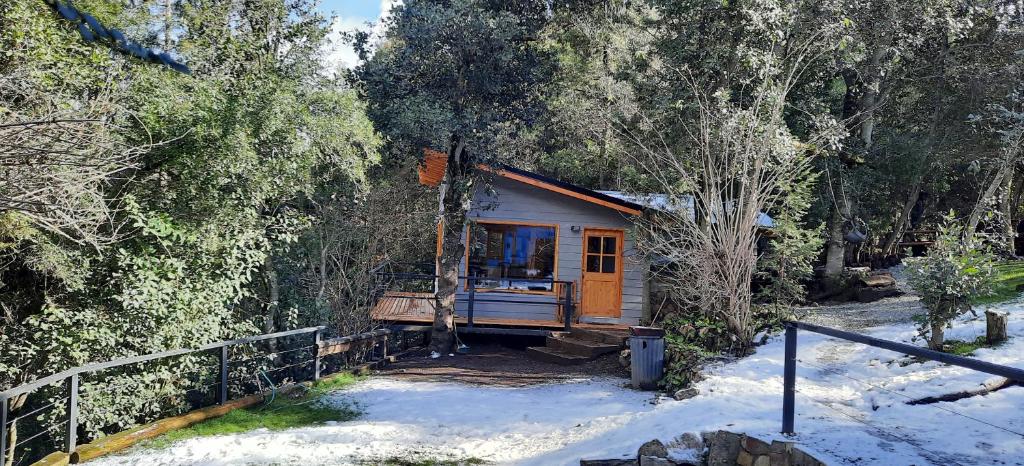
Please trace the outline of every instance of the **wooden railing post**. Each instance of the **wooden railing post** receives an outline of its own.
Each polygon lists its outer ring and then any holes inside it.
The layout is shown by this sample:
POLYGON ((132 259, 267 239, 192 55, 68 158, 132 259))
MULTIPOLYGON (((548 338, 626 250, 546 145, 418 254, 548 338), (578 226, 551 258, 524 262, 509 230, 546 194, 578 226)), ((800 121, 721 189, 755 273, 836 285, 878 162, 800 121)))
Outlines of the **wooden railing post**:
POLYGON ((229 349, 227 344, 220 347, 219 367, 220 377, 218 396, 218 404, 225 404, 228 400, 228 357, 229 349))
POLYGON ((471 276, 467 276, 466 278, 468 290, 467 315, 467 328, 474 328, 474 315, 475 293, 475 279, 471 276))
POLYGON ((66 410, 67 425, 65 435, 65 451, 69 454, 73 453, 77 444, 78 410, 79 373, 75 373, 66 379, 66 387, 68 395, 66 410))
POLYGON ((313 380, 319 380, 321 377, 321 363, 320 348, 322 340, 322 329, 317 329, 314 333, 314 350, 315 354, 314 359, 314 365, 313 380))
POLYGON ((784 379, 782 430, 783 434, 794 434, 795 410, 795 396, 797 345, 797 335, 798 329, 796 325, 787 322, 785 329, 784 379))
POLYGON ((564 330, 567 332, 571 331, 571 325, 573 317, 574 305, 574 282, 566 282, 564 285, 564 299, 563 309, 564 321, 564 330))
POLYGON ((7 444, 9 436, 7 426, 8 421, 9 399, 5 397, 0 400, 0 464, 6 464, 7 452, 7 444))

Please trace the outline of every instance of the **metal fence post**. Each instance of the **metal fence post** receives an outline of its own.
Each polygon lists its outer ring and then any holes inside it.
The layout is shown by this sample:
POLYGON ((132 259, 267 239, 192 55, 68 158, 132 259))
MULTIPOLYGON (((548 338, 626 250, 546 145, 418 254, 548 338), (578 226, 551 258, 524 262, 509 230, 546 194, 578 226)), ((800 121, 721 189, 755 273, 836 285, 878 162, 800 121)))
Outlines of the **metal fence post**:
POLYGON ((228 345, 220 346, 220 352, 219 365, 220 379, 218 395, 218 404, 223 404, 227 402, 228 398, 228 345))
POLYGON ((65 435, 65 451, 69 454, 73 453, 77 444, 78 406, 79 374, 75 373, 66 379, 66 385, 68 396, 66 408, 67 428, 65 435))
POLYGON ((467 316, 467 328, 474 328, 474 313, 475 291, 475 281, 472 276, 466 278, 468 289, 467 316))
POLYGON ((8 432, 7 428, 8 418, 9 401, 7 397, 0 399, 0 463, 5 463, 7 456, 7 450, 8 432))
POLYGON ((314 367, 313 380, 319 380, 321 376, 321 364, 320 347, 322 340, 322 329, 317 329, 314 333, 314 349, 315 353, 314 360, 314 367))
POLYGON ((567 282, 564 287, 565 291, 563 310, 564 320, 564 330, 567 332, 571 331, 571 323, 573 318, 574 304, 574 282, 567 282))
POLYGON ((797 351, 797 335, 798 329, 796 325, 788 322, 785 329, 784 381, 782 431, 783 434, 794 434, 795 402, 796 365, 797 351))

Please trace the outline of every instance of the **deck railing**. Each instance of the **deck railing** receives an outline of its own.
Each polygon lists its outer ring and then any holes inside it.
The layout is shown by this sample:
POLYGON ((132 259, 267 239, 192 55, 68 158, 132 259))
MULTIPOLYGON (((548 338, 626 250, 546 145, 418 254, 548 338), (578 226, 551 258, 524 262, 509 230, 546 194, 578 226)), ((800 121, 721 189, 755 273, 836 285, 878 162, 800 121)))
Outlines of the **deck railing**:
MULTIPOLYGON (((493 303, 544 306, 554 306, 562 311, 563 326, 565 331, 571 331, 575 313, 575 282, 545 278, 531 278, 497 279, 489 277, 458 276, 459 286, 464 288, 467 294, 466 303, 466 327, 472 329, 476 325, 474 320, 477 303, 493 303), (502 289, 488 289, 487 297, 478 297, 478 282, 512 280, 517 282, 549 284, 554 296, 554 301, 518 299, 507 294, 501 294, 502 289), (497 294, 490 294, 492 291, 497 294)), ((437 274, 377 272, 378 282, 390 284, 376 287, 382 289, 389 289, 391 284, 399 282, 432 282, 440 278, 437 274)), ((412 296, 390 296, 399 299, 420 299, 412 296)))
MULTIPOLYGON (((194 348, 178 349, 118 359, 76 367, 0 392, 0 465, 9 457, 14 457, 13 465, 29 464, 54 451, 74 452, 79 442, 83 399, 88 410, 95 404, 89 397, 137 396, 138 386, 159 385, 163 392, 151 399, 138 400, 137 410, 148 406, 162 408, 156 415, 170 415, 215 404, 220 404, 285 383, 319 379, 323 370, 344 367, 373 358, 386 356, 389 331, 384 329, 336 338, 325 338, 327 327, 318 326, 211 343, 194 348), (174 375, 157 380, 143 365, 147 363, 165 363, 174 375), (199 368, 190 370, 183 368, 183 357, 192 357, 191 363, 199 368), (344 355, 344 362, 326 360, 336 355, 344 355), (12 432, 19 432, 25 435, 11 436, 12 432)), ((151 421, 151 413, 132 413, 138 422, 151 421)), ((108 412, 85 412, 84 414, 99 416, 108 412)))
POLYGON ((870 346, 889 350, 925 359, 932 360, 981 372, 1004 377, 1011 381, 1024 382, 1024 370, 932 350, 902 343, 884 340, 864 335, 797 321, 785 322, 784 388, 783 399, 782 434, 793 434, 795 430, 795 410, 797 343, 798 330, 804 330, 870 346))

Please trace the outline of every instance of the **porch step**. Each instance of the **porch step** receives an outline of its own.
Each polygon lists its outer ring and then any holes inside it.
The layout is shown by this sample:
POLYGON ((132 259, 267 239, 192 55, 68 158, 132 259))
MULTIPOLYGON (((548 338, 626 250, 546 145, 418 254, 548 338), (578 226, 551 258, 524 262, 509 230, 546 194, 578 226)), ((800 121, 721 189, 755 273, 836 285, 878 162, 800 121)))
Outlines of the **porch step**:
POLYGON ((529 357, 536 360, 563 365, 575 365, 584 363, 593 359, 593 358, 564 353, 545 346, 540 346, 536 347, 527 347, 526 352, 529 357))
POLYGON ((628 332, 623 331, 601 330, 594 329, 572 328, 569 334, 573 339, 616 345, 621 348, 625 348, 628 337, 628 332))
POLYGON ((597 342, 589 340, 581 340, 570 336, 555 336, 547 337, 546 342, 546 347, 557 351, 564 354, 580 356, 588 358, 595 358, 604 354, 614 352, 622 349, 619 345, 602 342, 597 342))

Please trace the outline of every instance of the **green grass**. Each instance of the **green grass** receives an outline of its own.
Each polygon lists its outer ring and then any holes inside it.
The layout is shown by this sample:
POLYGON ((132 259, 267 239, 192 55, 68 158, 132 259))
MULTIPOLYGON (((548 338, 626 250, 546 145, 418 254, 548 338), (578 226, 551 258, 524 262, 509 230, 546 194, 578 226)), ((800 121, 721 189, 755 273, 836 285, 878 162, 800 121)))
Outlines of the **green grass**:
POLYGON ((257 429, 280 430, 323 423, 329 421, 346 421, 354 419, 360 414, 355 408, 327 406, 314 402, 326 393, 342 389, 356 382, 360 378, 349 374, 341 374, 319 381, 305 392, 296 392, 276 399, 268 405, 259 405, 232 411, 224 416, 204 421, 184 429, 176 430, 143 443, 140 447, 156 449, 164 448, 180 440, 191 438, 248 432, 257 429))
POLYGON ((974 341, 954 340, 945 340, 944 345, 943 352, 963 356, 973 356, 974 351, 980 348, 990 347, 986 340, 986 336, 979 336, 974 341))
POLYGON ((1008 261, 996 265, 997 273, 997 277, 993 294, 976 299, 974 303, 978 305, 993 304, 1009 300, 1015 298, 1021 293, 1017 291, 1017 285, 1024 285, 1024 261, 1008 261))

